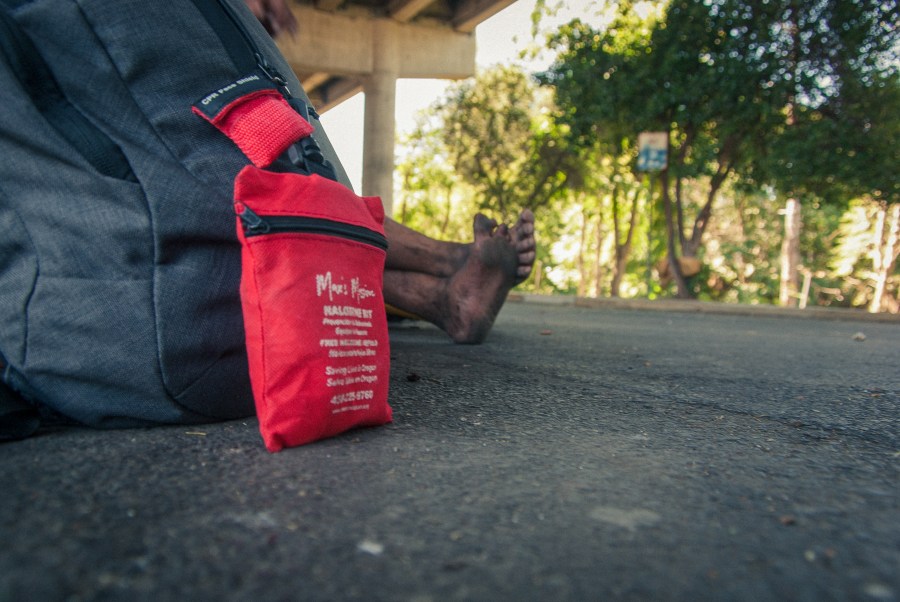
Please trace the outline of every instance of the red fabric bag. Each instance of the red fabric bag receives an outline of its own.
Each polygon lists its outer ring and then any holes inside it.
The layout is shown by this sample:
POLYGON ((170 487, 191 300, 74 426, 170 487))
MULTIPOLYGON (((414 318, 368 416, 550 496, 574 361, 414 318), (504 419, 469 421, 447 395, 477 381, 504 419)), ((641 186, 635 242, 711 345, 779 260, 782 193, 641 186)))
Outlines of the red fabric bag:
POLYGON ((269 172, 249 165, 240 172, 235 182, 235 206, 242 249, 241 295, 252 386, 262 435, 270 452, 332 436, 354 427, 381 425, 391 421, 391 409, 387 402, 389 371, 389 345, 382 289, 384 263, 387 245, 383 229, 384 211, 378 197, 359 197, 343 185, 319 176, 269 172))
POLYGON ((261 433, 268 451, 274 452, 338 434, 354 427, 382 425, 392 420, 388 403, 389 345, 382 289, 383 273, 387 244, 383 231, 384 212, 380 198, 359 196, 332 179, 334 173, 311 137, 310 108, 299 99, 288 96, 259 74, 251 74, 204 96, 191 110, 229 137, 252 162, 239 173, 235 182, 235 205, 242 256, 241 294, 250 377, 261 433))

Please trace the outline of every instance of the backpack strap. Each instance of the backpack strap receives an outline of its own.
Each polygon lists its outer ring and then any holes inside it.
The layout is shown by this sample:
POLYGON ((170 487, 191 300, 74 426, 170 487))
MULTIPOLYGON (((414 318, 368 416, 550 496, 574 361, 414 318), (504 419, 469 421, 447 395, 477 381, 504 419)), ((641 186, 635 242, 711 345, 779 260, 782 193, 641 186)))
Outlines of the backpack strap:
MULTIPOLYGON (((287 81, 269 62, 262 51, 255 42, 244 21, 227 0, 191 0, 216 34, 238 71, 245 75, 255 72, 262 72, 267 80, 273 83, 295 111, 309 124, 318 119, 318 115, 309 103, 294 95, 288 87, 287 81)), ((311 135, 305 135, 296 142, 292 144, 274 161, 267 166, 271 171, 316 174, 332 180, 337 181, 336 171, 311 135)))
POLYGON ((29 37, 24 33, 10 13, 16 2, 9 0, 0 0, 0 55, 5 56, 12 71, 32 100, 36 108, 63 138, 73 147, 100 173, 113 178, 137 181, 127 160, 117 145, 91 122, 66 98, 52 72, 29 37))

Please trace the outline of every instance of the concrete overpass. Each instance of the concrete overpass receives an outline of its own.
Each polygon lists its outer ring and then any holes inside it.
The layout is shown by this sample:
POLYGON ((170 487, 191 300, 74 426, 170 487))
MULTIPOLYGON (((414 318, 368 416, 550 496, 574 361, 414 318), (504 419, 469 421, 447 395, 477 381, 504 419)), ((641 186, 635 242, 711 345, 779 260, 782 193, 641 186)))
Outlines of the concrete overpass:
POLYGON ((300 26, 297 35, 280 37, 278 44, 318 110, 324 112, 361 91, 365 94, 362 194, 381 196, 389 213, 392 206, 395 124, 395 89, 398 78, 434 78, 461 79, 475 75, 475 26, 516 0, 293 0, 292 9, 300 26))

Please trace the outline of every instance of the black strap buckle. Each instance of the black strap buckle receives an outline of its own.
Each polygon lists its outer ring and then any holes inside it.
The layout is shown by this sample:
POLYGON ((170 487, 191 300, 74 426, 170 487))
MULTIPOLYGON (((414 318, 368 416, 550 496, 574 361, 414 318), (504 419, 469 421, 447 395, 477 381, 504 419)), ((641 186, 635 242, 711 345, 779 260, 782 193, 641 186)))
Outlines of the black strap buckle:
POLYGON ((289 147, 286 152, 287 158, 291 165, 310 175, 314 173, 321 176, 332 180, 337 181, 337 175, 331 163, 325 159, 320 149, 314 139, 310 136, 302 139, 289 147))
MULTIPOLYGON (((274 171, 300 173, 307 175, 315 174, 337 182, 337 176, 334 167, 325 157, 317 143, 312 136, 308 136, 290 145, 269 168, 274 171)), ((291 97, 287 100, 293 109, 311 124, 313 119, 318 119, 318 115, 307 103, 300 99, 291 97)))

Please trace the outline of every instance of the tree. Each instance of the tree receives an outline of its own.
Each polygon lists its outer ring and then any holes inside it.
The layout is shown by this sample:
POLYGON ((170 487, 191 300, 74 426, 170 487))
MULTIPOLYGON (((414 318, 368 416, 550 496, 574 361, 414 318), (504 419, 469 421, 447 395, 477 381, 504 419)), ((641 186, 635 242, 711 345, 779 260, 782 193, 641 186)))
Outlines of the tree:
POLYGON ((462 201, 461 184, 458 180, 455 166, 444 161, 442 138, 439 131, 428 125, 426 121, 421 121, 416 129, 402 141, 405 148, 404 157, 398 162, 396 172, 400 180, 399 209, 399 221, 435 238, 444 239, 470 235, 467 230, 471 227, 459 206, 462 201))
POLYGON ((745 169, 757 182, 774 186, 787 201, 781 302, 796 296, 797 266, 792 258, 800 234, 791 218, 798 218, 802 200, 814 200, 846 207, 851 199, 864 196, 886 205, 897 201, 900 184, 894 174, 898 162, 897 139, 900 128, 900 94, 898 90, 898 40, 895 27, 898 19, 897 2, 850 2, 834 0, 783 0, 769 5, 769 25, 759 42, 763 57, 767 57, 764 85, 776 91, 783 108, 756 137, 756 147, 745 169))
POLYGON ((719 54, 727 35, 710 20, 708 7, 700 3, 684 2, 673 3, 665 14, 640 20, 627 2, 621 5, 618 17, 601 33, 576 20, 562 29, 552 42, 560 51, 559 58, 542 79, 556 89, 558 106, 566 107, 560 119, 570 125, 578 143, 586 144, 597 138, 613 142, 626 140, 632 148, 637 134, 643 130, 671 131, 670 167, 660 177, 663 206, 667 220, 669 260, 681 297, 691 296, 681 272, 677 255, 696 256, 711 215, 716 195, 740 157, 746 132, 758 121, 757 110, 742 105, 742 112, 734 109, 739 97, 746 97, 750 84, 719 54), (706 200, 698 209, 689 233, 686 228, 685 204, 682 194, 684 178, 708 177, 709 188, 706 200), (721 117, 727 113, 733 118, 727 121, 721 117))
POLYGON ((896 272, 897 260, 900 255, 900 202, 889 205, 869 199, 858 199, 852 203, 850 208, 844 215, 839 231, 838 243, 835 247, 833 257, 835 273, 847 283, 848 294, 856 304, 868 304, 870 312, 877 312, 885 309, 896 312, 900 307, 900 296, 889 294, 892 284, 896 292, 896 272))
POLYGON ((689 258, 698 255, 720 189, 736 171, 785 194, 815 194, 826 200, 847 199, 849 191, 896 194, 896 85, 896 2, 848 2, 844 0, 674 0, 660 13, 638 18, 632 2, 620 2, 618 16, 601 32, 577 20, 560 29, 550 42, 559 53, 556 62, 540 79, 555 89, 560 121, 569 126, 574 145, 631 140, 642 130, 669 130, 671 141, 669 168, 660 175, 662 198, 667 218, 669 260, 681 297, 692 294, 679 269, 678 253, 689 258), (688 222, 683 192, 686 179, 706 181, 707 194, 696 207, 693 222, 688 222), (823 147, 833 151, 832 157, 850 157, 853 161, 843 162, 821 157, 823 147), (864 164, 864 157, 875 156, 872 163, 864 164))
MULTIPOLYGON (((553 241, 567 225, 560 217, 560 208, 575 199, 583 187, 584 159, 567 147, 547 105, 550 96, 541 92, 527 74, 513 67, 499 67, 479 73, 477 77, 451 87, 445 96, 419 117, 419 126, 402 143, 396 171, 400 184, 399 207, 401 221, 438 238, 463 238, 470 234, 472 211, 483 211, 502 222, 511 222, 522 207, 534 209, 540 223, 541 241, 553 241)), ((551 261, 550 244, 538 245, 534 287, 546 286, 555 291, 560 290, 551 281, 542 279, 541 267, 551 261)))
POLYGON ((900 132, 900 90, 898 77, 900 44, 896 26, 900 17, 897 1, 866 2, 838 0, 774 0, 767 3, 767 26, 758 45, 763 57, 758 69, 764 86, 774 91, 778 112, 770 117, 757 139, 748 174, 757 176, 755 181, 771 183, 788 196, 811 196, 846 206, 850 199, 869 194, 877 201, 900 201, 900 183, 895 176, 898 154, 897 137, 900 132))
POLYGON ((567 148, 556 124, 549 116, 533 83, 523 71, 514 67, 498 67, 481 73, 473 80, 466 81, 454 88, 436 108, 440 123, 445 161, 455 166, 457 175, 477 192, 481 208, 494 210, 506 221, 521 208, 539 209, 566 188, 577 189, 581 186, 582 161, 567 148))

